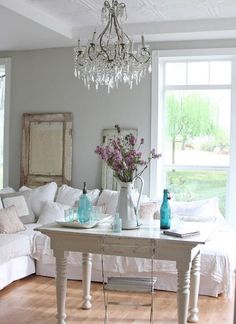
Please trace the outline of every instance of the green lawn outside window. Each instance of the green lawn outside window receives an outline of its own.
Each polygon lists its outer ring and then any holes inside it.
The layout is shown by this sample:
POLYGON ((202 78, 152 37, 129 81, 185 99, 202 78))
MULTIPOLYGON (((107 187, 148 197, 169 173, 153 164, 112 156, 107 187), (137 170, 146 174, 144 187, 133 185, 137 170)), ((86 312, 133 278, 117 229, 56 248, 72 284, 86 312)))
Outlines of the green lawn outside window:
POLYGON ((173 193, 175 199, 181 201, 190 201, 209 198, 212 197, 218 197, 220 209, 223 215, 225 215, 225 207, 226 189, 227 175, 225 171, 202 171, 180 170, 172 170, 167 172, 167 187, 171 193, 173 193))

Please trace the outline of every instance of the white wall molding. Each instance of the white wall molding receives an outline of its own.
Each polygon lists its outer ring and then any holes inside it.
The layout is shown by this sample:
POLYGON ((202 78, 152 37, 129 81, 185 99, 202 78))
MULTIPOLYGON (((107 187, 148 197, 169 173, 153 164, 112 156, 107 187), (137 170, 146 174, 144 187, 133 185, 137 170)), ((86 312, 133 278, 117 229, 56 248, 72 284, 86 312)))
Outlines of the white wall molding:
MULTIPOLYGON (((236 37, 236 18, 218 18, 217 21, 213 19, 183 20, 173 21, 141 22, 143 23, 125 23, 124 28, 125 32, 136 42, 140 42, 140 36, 144 31, 146 41, 149 42, 170 41, 189 40, 218 39, 230 39, 236 37)), ((96 25, 86 26, 87 27, 73 26, 72 33, 73 38, 77 38, 79 36, 86 41, 91 35, 96 25)), ((96 28, 100 30, 102 26, 97 26, 96 28)))
MULTIPOLYGON (((151 148, 154 148, 159 149, 158 146, 158 134, 157 129, 158 111, 157 106, 158 108, 158 51, 153 51, 152 54, 152 77, 151 94, 152 92, 151 99, 151 117, 150 138, 150 144, 151 148)), ((150 197, 154 199, 157 195, 157 188, 156 184, 157 178, 157 166, 154 159, 151 164, 150 167, 150 197)))
POLYGON ((11 59, 9 58, 0 58, 0 65, 5 65, 5 97, 4 118, 4 136, 3 157, 3 186, 5 187, 9 185, 9 153, 10 149, 9 145, 10 139, 10 92, 11 78, 10 80, 11 74, 11 59))

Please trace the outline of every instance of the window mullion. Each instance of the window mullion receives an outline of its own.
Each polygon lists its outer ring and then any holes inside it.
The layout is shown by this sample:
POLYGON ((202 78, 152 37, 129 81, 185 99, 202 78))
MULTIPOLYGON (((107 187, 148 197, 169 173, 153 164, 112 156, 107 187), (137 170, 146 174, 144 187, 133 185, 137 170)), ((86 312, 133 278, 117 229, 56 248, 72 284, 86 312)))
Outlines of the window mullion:
POLYGON ((221 171, 225 171, 229 170, 229 166, 225 166, 207 165, 177 165, 165 164, 164 168, 166 169, 181 170, 210 170, 221 171))
POLYGON ((230 165, 228 183, 227 187, 226 204, 226 218, 236 229, 236 216, 235 218, 236 202, 235 196, 236 188, 236 181, 235 183, 236 172, 235 168, 236 164, 236 112, 236 56, 234 56, 232 60, 232 80, 231 103, 231 118, 230 133, 231 137, 230 146, 230 165))
POLYGON ((189 90, 210 90, 227 89, 225 90, 229 89, 229 90, 231 89, 231 85, 166 85, 163 87, 164 91, 179 91, 184 90, 182 91, 189 90))

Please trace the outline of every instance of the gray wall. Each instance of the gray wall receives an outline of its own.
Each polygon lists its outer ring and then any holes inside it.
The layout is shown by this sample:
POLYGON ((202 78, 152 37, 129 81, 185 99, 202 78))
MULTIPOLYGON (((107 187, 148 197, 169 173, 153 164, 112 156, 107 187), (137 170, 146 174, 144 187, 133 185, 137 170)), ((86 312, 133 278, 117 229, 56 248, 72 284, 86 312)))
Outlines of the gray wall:
POLYGON ((81 186, 86 179, 89 188, 100 187, 101 171, 101 162, 94 152, 96 145, 100 144, 102 139, 102 129, 118 124, 122 127, 138 127, 139 135, 147 140, 145 148, 149 147, 149 138, 150 110, 150 77, 131 91, 127 87, 123 86, 108 95, 106 89, 97 92, 92 88, 89 92, 79 80, 75 79, 73 75, 72 52, 71 47, 62 49, 44 50, 9 53, 12 59, 10 117, 10 171, 9 184, 15 188, 19 187, 20 171, 21 118, 24 112, 73 112, 73 160, 72 177, 74 186, 81 186))
MULTIPOLYGON (((96 145, 100 144, 102 139, 102 130, 118 124, 122 127, 134 127, 138 128, 139 137, 145 138, 145 144, 143 148, 144 156, 147 156, 150 146, 150 123, 151 101, 151 79, 150 75, 131 91, 125 86, 121 86, 107 94, 107 89, 100 89, 97 93, 93 88, 89 91, 84 87, 81 81, 75 79, 73 75, 72 48, 58 48, 32 51, 0 53, 0 57, 11 57, 12 61, 11 70, 10 126, 10 144, 9 185, 17 189, 19 187, 20 175, 21 120, 22 114, 26 112, 73 112, 73 150, 72 185, 82 187, 83 181, 87 181, 88 188, 100 187, 101 173, 101 162, 94 152, 96 145)), ((236 40, 215 41, 195 42, 174 42, 154 44, 153 48, 166 49, 218 47, 236 47, 236 40)), ((144 174, 145 186, 145 193, 149 193, 149 173, 146 169, 144 174)))

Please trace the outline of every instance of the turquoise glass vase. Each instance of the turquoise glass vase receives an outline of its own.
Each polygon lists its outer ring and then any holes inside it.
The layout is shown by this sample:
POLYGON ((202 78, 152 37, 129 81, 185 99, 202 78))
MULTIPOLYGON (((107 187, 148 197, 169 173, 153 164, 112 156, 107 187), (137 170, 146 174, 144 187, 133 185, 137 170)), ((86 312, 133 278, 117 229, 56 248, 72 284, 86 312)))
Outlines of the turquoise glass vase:
POLYGON ((92 206, 90 198, 87 196, 86 183, 85 181, 84 183, 83 193, 81 196, 79 200, 79 205, 77 215, 78 221, 81 223, 86 223, 90 221, 92 210, 92 206))

